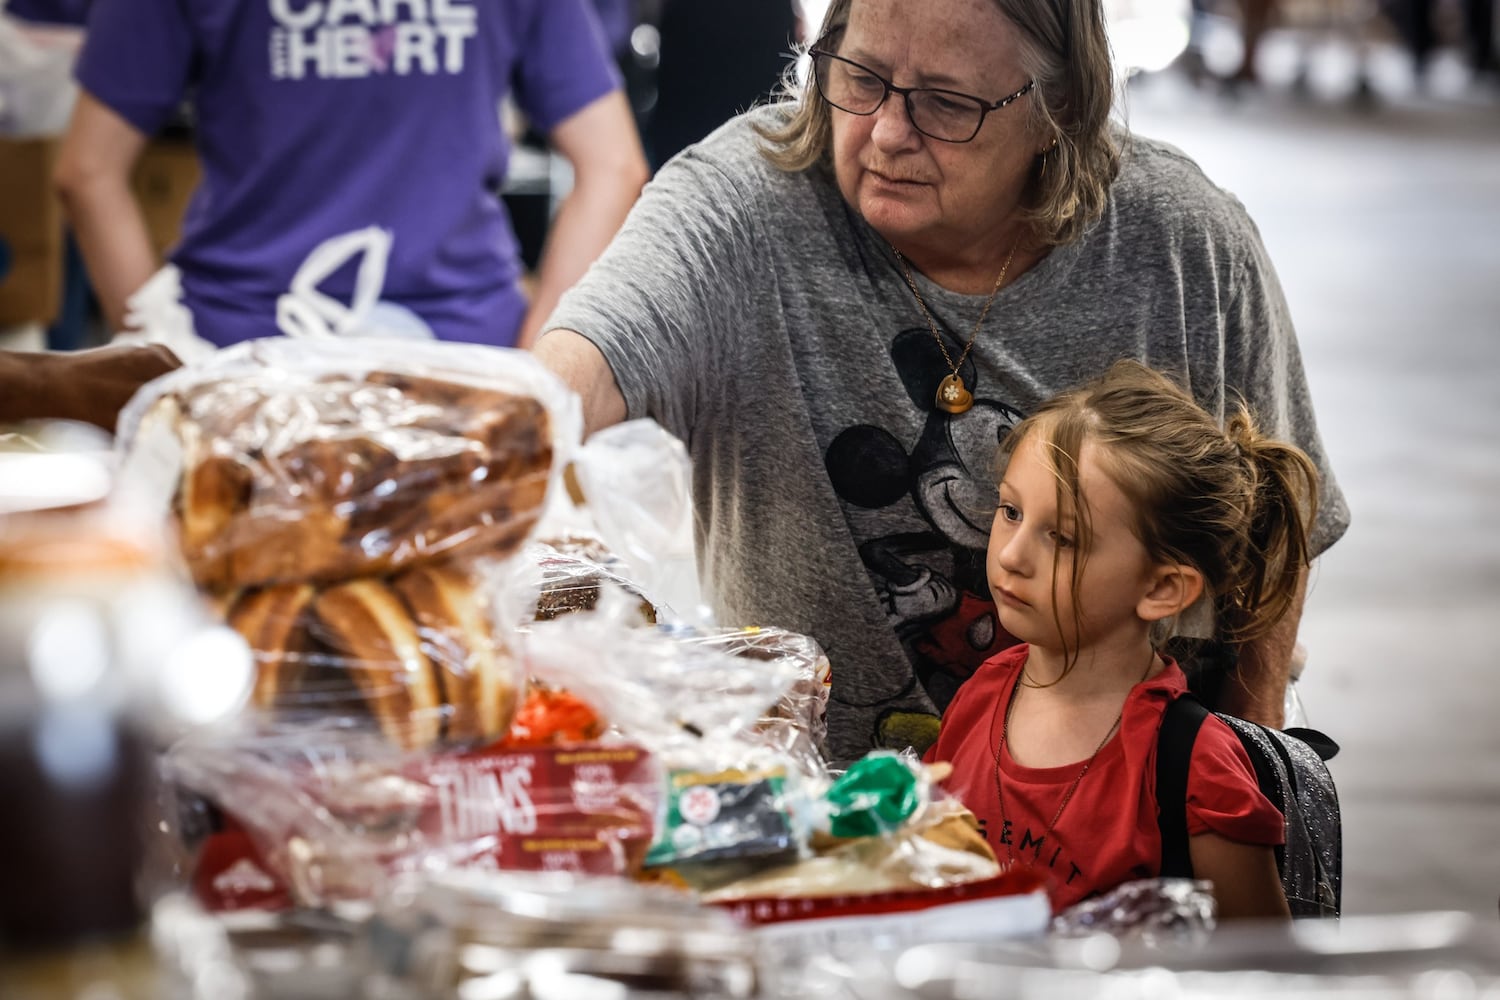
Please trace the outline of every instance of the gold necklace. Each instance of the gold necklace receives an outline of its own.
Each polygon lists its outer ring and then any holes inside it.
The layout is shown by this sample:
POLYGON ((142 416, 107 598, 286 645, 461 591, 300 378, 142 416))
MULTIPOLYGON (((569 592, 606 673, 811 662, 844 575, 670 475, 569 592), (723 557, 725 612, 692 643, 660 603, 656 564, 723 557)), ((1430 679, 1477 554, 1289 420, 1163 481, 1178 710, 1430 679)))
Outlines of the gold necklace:
POLYGON ((958 373, 969 355, 984 321, 1004 281, 1020 241, 1019 237, 1011 248, 957 363, 953 361, 920 292, 903 255, 892 244, 891 249, 901 267, 904 279, 917 300, 930 331, 951 371, 941 382, 936 393, 935 406, 949 414, 960 414, 971 408, 974 399, 958 373))
MULTIPOLYGON (((1122 723, 1125 706, 1123 702, 1120 712, 1066 790, 1051 820, 1045 829, 1041 841, 1055 836, 1055 830, 1064 810, 1071 800, 1079 785, 1112 735, 1122 723)), ((992 716, 992 732, 996 720, 1000 723, 998 743, 993 752, 994 762, 993 775, 997 796, 997 803, 1003 828, 1006 822, 1001 776, 1001 756, 1006 744, 1006 738, 1019 684, 1013 687, 1001 718, 998 702, 992 716)), ((1010 840, 1004 838, 1004 832, 1002 828, 1001 838, 1005 841, 1008 862, 1015 862, 1010 840)), ((1154 649, 1141 682, 1148 677, 1156 661, 1156 654, 1154 649)))

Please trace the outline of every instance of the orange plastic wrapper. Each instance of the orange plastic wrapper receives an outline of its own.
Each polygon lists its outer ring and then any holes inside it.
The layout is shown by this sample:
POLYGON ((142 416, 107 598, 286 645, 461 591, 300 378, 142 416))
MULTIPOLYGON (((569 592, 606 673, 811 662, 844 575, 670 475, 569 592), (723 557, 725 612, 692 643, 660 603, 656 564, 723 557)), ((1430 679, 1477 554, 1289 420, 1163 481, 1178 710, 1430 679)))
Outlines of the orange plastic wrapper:
POLYGON ((527 748, 550 745, 582 743, 598 739, 603 733, 607 725, 587 702, 568 691, 532 685, 513 721, 510 730, 499 745, 511 749, 527 748))

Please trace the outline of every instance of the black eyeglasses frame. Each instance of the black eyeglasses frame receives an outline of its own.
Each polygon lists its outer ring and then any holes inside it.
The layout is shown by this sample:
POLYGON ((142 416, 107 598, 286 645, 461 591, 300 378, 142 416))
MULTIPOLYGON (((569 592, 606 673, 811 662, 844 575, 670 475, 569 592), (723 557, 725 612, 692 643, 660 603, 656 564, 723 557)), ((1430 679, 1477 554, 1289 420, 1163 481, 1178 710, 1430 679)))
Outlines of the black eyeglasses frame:
POLYGON ((1037 84, 1033 78, 1016 91, 994 103, 977 96, 943 88, 925 87, 900 87, 864 65, 819 47, 808 49, 808 54, 813 61, 813 81, 820 98, 831 106, 847 113, 865 117, 877 113, 893 93, 902 96, 908 120, 918 132, 935 140, 958 144, 970 142, 977 136, 989 114, 1013 103, 1033 90, 1037 84), (973 133, 965 139, 955 139, 934 135, 918 126, 912 112, 911 95, 918 92, 943 94, 973 102, 981 112, 973 133), (818 58, 828 58, 851 66, 879 81, 885 90, 881 98, 871 110, 864 112, 854 111, 832 101, 824 92, 817 68, 818 58))

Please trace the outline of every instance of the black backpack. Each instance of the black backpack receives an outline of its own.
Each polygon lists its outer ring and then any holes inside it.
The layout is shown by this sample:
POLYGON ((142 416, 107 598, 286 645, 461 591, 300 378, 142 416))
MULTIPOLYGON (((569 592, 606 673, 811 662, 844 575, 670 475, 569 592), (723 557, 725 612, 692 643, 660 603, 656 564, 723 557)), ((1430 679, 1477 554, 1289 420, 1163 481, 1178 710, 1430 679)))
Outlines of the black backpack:
MULTIPOLYGON (((1276 730, 1221 713, 1216 713, 1236 734, 1250 758, 1262 793, 1284 814, 1286 829, 1285 844, 1276 848, 1276 858, 1284 889, 1293 917, 1337 917, 1340 911, 1342 855, 1341 816, 1335 785, 1325 762, 1337 752, 1338 746, 1321 732, 1305 729, 1276 730)), ((1194 742, 1209 710, 1191 694, 1176 698, 1165 712, 1159 736, 1156 774, 1163 877, 1192 877, 1185 809, 1188 773, 1194 742)))

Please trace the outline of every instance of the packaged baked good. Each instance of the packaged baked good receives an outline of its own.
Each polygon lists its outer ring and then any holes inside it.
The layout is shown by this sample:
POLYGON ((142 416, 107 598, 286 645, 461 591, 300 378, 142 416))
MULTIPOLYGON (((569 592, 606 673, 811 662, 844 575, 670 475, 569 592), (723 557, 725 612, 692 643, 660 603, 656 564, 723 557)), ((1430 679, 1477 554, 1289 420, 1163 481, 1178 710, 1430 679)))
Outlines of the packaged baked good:
POLYGON ((503 554, 518 550, 541 512, 559 453, 570 450, 578 435, 577 401, 562 384, 527 353, 454 344, 268 339, 239 345, 152 383, 126 408, 120 427, 128 484, 168 511, 178 531, 183 557, 196 583, 209 590, 227 591, 286 583, 326 583, 395 573, 410 567, 476 553, 503 554))
POLYGON ((253 706, 286 719, 347 718, 375 728, 400 749, 479 744, 499 738, 509 726, 520 684, 506 635, 515 612, 494 609, 496 568, 521 548, 543 508, 557 462, 575 445, 580 423, 575 398, 527 353, 438 343, 267 340, 239 345, 155 382, 131 403, 121 421, 124 487, 133 498, 174 525, 183 563, 227 622, 249 642, 257 664, 253 706))
POLYGON ((571 533, 536 539, 525 547, 525 558, 538 569, 540 577, 540 590, 533 617, 537 621, 549 621, 561 615, 582 611, 593 611, 599 604, 601 587, 615 586, 637 599, 642 622, 649 625, 657 623, 657 610, 630 579, 628 569, 597 535, 571 533))
POLYGON ((726 653, 744 659, 774 664, 791 679, 753 725, 756 741, 777 748, 798 763, 804 774, 825 776, 828 768, 822 752, 827 733, 826 718, 832 668, 821 646, 809 636, 776 627, 748 627, 674 631, 675 635, 686 644, 726 653))
POLYGON ((629 420, 594 432, 574 453, 563 477, 568 490, 557 492, 536 535, 538 540, 558 543, 545 557, 559 561, 553 585, 544 592, 541 618, 553 617, 554 610, 571 611, 590 606, 597 593, 597 578, 621 586, 631 594, 639 595, 648 618, 658 623, 698 627, 711 625, 712 613, 704 603, 697 568, 691 462, 683 443, 651 419, 629 420), (576 583, 564 574, 569 560, 574 560, 576 583))
POLYGON ((598 709, 619 735, 648 748, 665 771, 664 816, 644 863, 664 876, 684 867, 767 865, 800 855, 808 835, 805 810, 800 807, 817 786, 818 775, 757 731, 758 722, 799 679, 799 665, 781 656, 757 662, 710 643, 680 641, 670 630, 632 628, 606 612, 570 615, 535 625, 524 634, 528 670, 547 684, 564 688, 598 709))
POLYGON ((400 876, 461 870, 560 871, 628 877, 638 873, 661 812, 662 776, 649 750, 622 742, 510 749, 496 745, 459 751, 405 753, 364 729, 331 720, 319 726, 262 725, 231 734, 185 738, 164 754, 160 770, 177 799, 211 804, 213 821, 194 831, 181 822, 165 831, 179 841, 181 868, 199 900, 212 910, 270 909, 382 898, 400 876))
POLYGON ((346 717, 370 721, 395 745, 412 750, 440 743, 462 745, 486 743, 504 735, 515 712, 520 676, 510 645, 488 609, 482 574, 464 563, 420 565, 386 578, 365 578, 322 586, 309 583, 284 583, 240 592, 227 601, 227 622, 247 639, 254 653, 257 677, 252 701, 256 708, 288 718, 346 717))
POLYGON ((594 741, 604 735, 608 725, 592 706, 570 691, 550 687, 534 679, 527 684, 525 696, 501 744, 510 749, 522 749, 560 745, 570 745, 594 741))

